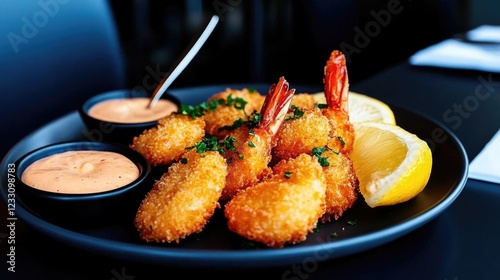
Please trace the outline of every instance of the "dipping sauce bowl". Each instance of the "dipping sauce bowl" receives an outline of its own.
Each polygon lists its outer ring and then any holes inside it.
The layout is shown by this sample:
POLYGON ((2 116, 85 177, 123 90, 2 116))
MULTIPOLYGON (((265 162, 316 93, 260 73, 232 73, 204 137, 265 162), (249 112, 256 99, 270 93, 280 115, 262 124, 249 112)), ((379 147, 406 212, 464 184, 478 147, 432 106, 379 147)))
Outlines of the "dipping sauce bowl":
POLYGON ((45 219, 74 226, 84 226, 116 221, 122 219, 132 219, 138 205, 152 185, 151 176, 151 167, 143 156, 124 145, 114 143, 92 142, 68 142, 52 144, 32 151, 20 158, 16 163, 17 191, 19 198, 31 211, 45 219))
POLYGON ((180 103, 178 99, 165 93, 153 108, 147 108, 149 101, 149 97, 144 91, 136 90, 116 90, 94 96, 83 103, 79 109, 79 113, 87 129, 83 132, 88 140, 98 142, 114 142, 129 145, 134 137, 140 135, 144 130, 155 126, 158 120, 176 111, 180 108, 180 103))

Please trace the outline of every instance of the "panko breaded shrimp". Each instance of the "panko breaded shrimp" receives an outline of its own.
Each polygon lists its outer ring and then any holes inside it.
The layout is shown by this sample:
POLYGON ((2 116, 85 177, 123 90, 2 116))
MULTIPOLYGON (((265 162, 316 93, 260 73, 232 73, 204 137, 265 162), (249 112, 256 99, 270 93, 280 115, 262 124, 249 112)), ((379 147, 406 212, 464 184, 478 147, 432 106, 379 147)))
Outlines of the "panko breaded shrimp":
POLYGON ((326 108, 322 109, 323 113, 330 121, 330 138, 328 146, 335 151, 341 152, 350 156, 353 147, 354 139, 354 129, 352 124, 349 119, 348 108, 349 84, 348 76, 345 57, 341 51, 333 50, 325 66, 324 73, 325 96, 327 104, 326 108))
POLYGON ((175 113, 173 113, 159 120, 157 126, 144 131, 139 135, 134 138, 130 147, 134 150, 142 154, 149 162, 152 166, 163 165, 167 165, 180 159, 185 152, 185 148, 189 147, 202 140, 205 134, 205 120, 201 117, 194 118, 191 116, 175 113))
POLYGON ((224 155, 228 163, 228 175, 226 181, 226 187, 224 188, 221 200, 226 201, 233 197, 238 191, 256 183, 271 171, 268 166, 272 159, 271 152, 274 145, 274 137, 284 118, 291 102, 295 89, 289 89, 289 84, 282 76, 276 84, 272 84, 261 108, 260 119, 256 127, 241 126, 238 130, 231 135, 238 135, 235 139, 235 149, 227 151, 224 155), (242 134, 242 130, 249 133, 242 134), (246 134, 246 137, 241 136, 246 134))
POLYGON ((207 103, 216 101, 218 104, 216 110, 207 110, 204 115, 206 124, 206 130, 207 134, 216 136, 221 139, 225 137, 228 133, 228 130, 222 128, 227 127, 231 127, 234 123, 236 121, 240 119, 246 121, 249 116, 256 112, 260 111, 265 98, 265 96, 261 95, 259 92, 245 88, 241 90, 237 90, 228 88, 224 91, 213 95, 207 100, 207 103))
POLYGON ((325 97, 327 102, 327 106, 320 109, 316 106, 316 102, 313 95, 303 93, 296 95, 292 101, 289 114, 280 129, 276 137, 277 143, 273 151, 273 155, 279 160, 294 157, 301 153, 307 153, 311 154, 313 148, 328 146, 335 151, 344 153, 349 155, 352 150, 354 139, 354 129, 352 124, 349 119, 348 108, 348 102, 349 86, 345 58, 341 52, 334 50, 326 64, 324 81, 325 87, 325 97))
POLYGON ((320 156, 327 159, 328 165, 324 167, 325 176, 327 181, 326 206, 326 210, 325 214, 322 218, 322 223, 333 219, 337 219, 342 215, 344 211, 352 206, 358 197, 359 182, 355 173, 350 156, 353 146, 355 134, 353 126, 349 119, 348 107, 349 84, 345 57, 339 50, 333 50, 326 64, 324 80, 325 88, 325 96, 327 104, 326 108, 322 109, 323 115, 328 118, 330 125, 330 135, 328 145, 329 150, 320 156))
POLYGON ((309 97, 301 95, 300 102, 296 102, 294 107, 293 102, 287 118, 282 125, 276 137, 277 143, 272 154, 279 160, 296 157, 299 153, 307 153, 321 158, 327 184, 326 201, 326 209, 325 214, 322 218, 323 222, 339 218, 345 210, 351 207, 357 199, 359 184, 349 156, 354 138, 354 132, 353 127, 349 120, 347 104, 348 100, 348 80, 345 59, 339 51, 333 51, 325 67, 325 95, 327 102, 327 108, 311 108, 308 104, 309 97))
POLYGON ((351 208, 358 198, 359 190, 359 183, 358 178, 355 173, 351 159, 342 153, 336 153, 328 150, 322 153, 321 156, 328 161, 328 165, 323 166, 323 170, 326 182, 326 189, 325 204, 326 208, 324 214, 321 218, 321 222, 323 223, 340 218, 347 209, 351 208))
POLYGON ((228 221, 228 226, 230 230, 249 240, 261 243, 269 247, 280 248, 287 244, 292 244, 304 241, 309 233, 313 231, 324 212, 325 194, 326 189, 325 180, 322 168, 316 159, 306 154, 301 154, 297 158, 281 161, 273 167, 273 175, 259 183, 239 192, 236 196, 225 205, 224 214, 228 221))
POLYGON ((201 231, 212 216, 216 208, 220 206, 218 201, 225 185, 225 178, 227 174, 225 159, 216 151, 210 151, 202 153, 197 153, 195 148, 183 154, 183 163, 179 162, 173 163, 165 174, 157 181, 141 203, 134 220, 134 224, 143 240, 150 242, 177 242, 191 234, 201 231))
POLYGON ((324 147, 328 144, 330 132, 330 126, 329 121, 322 113, 319 108, 305 109, 297 107, 294 110, 300 110, 301 115, 294 115, 294 112, 289 113, 287 116, 276 136, 276 145, 272 152, 276 161, 295 157, 302 153, 306 153, 311 154, 313 149, 319 147, 324 147))

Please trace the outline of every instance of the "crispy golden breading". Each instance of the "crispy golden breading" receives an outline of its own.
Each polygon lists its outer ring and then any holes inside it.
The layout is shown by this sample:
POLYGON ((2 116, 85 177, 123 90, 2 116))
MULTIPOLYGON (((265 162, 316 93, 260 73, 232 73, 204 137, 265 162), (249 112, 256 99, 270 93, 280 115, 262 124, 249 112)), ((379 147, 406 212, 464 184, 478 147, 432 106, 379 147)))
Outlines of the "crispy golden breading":
POLYGON ((269 178, 240 192, 225 205, 224 213, 228 221, 228 226, 230 230, 249 240, 262 243, 269 247, 279 248, 288 243, 291 244, 304 241, 307 235, 316 227, 318 220, 324 213, 325 194, 326 190, 325 181, 322 169, 317 160, 305 153, 296 158, 282 161, 273 168, 274 174, 269 178))
POLYGON ((345 56, 338 50, 332 51, 324 69, 325 98, 327 103, 327 107, 323 109, 323 113, 330 121, 330 140, 328 146, 335 151, 350 155, 353 147, 354 139, 354 129, 352 124, 349 119, 348 107, 349 87, 349 81, 346 64, 345 56))
POLYGON ((202 106, 204 116, 194 119, 189 116, 173 114, 161 119, 156 127, 146 131, 134 138, 131 148, 143 154, 153 166, 172 164, 143 200, 137 212, 134 223, 142 239, 149 242, 176 242, 202 230, 220 203, 224 203, 224 215, 227 220, 229 229, 244 238, 275 248, 304 241, 309 233, 320 223, 338 219, 358 198, 359 183, 350 158, 355 135, 348 113, 348 102, 349 84, 344 55, 338 51, 333 51, 324 69, 324 76, 326 107, 316 108, 314 95, 294 94, 296 89, 290 89, 287 81, 281 76, 278 83, 271 86, 266 96, 247 89, 237 90, 229 88, 210 97, 207 101, 222 100, 215 108, 202 106), (199 154, 193 149, 186 149, 199 144, 205 136, 217 136, 220 142, 209 148, 221 150, 199 154), (239 119, 243 120, 237 128, 233 125, 239 119))
POLYGON ((264 101, 265 97, 256 91, 251 91, 246 88, 238 90, 227 88, 225 91, 215 94, 208 99, 207 102, 218 99, 226 100, 224 105, 219 105, 215 111, 209 110, 205 112, 206 130, 207 134, 217 136, 221 139, 227 135, 228 130, 220 130, 220 128, 232 126, 236 120, 241 119, 245 121, 247 120, 247 116, 250 116, 254 111, 259 112, 264 101), (243 104, 233 101, 238 98, 243 99, 246 103, 243 110, 239 107, 243 104), (228 105, 229 96, 231 95, 232 103, 228 105))
POLYGON ((159 119, 157 126, 147 130, 138 136, 134 137, 133 141, 130 147, 145 156, 149 163, 154 166, 161 165, 167 165, 180 159, 185 152, 185 147, 190 147, 202 140, 205 134, 205 123, 203 118, 193 118, 186 115, 176 114, 172 114, 160 120, 159 119))
POLYGON ((306 153, 311 154, 313 148, 322 147, 326 146, 328 142, 330 130, 329 121, 325 116, 323 116, 320 109, 303 110, 304 115, 300 117, 289 119, 284 121, 281 126, 276 137, 276 145, 273 149, 273 156, 279 159, 293 158, 302 153, 306 153))
POLYGON ((167 172, 154 185, 152 189, 141 203, 136 215, 134 223, 139 232, 142 239, 149 242, 153 241, 160 242, 177 242, 189 235, 201 231, 214 213, 216 207, 220 207, 218 201, 225 184, 225 178, 227 174, 227 170, 224 158, 217 152, 212 151, 200 154, 193 149, 183 155, 188 163, 175 163, 170 166, 167 172))
POLYGON ((313 95, 312 94, 304 93, 296 93, 293 98, 292 101, 291 106, 295 106, 302 109, 309 110, 314 109, 317 102, 313 95))
POLYGON ((355 134, 353 125, 349 120, 349 114, 334 110, 324 109, 323 113, 330 121, 330 138, 328 142, 328 147, 335 151, 340 152, 349 156, 353 148, 355 134))
POLYGON ((325 222, 329 221, 333 218, 335 220, 342 216, 342 214, 354 204, 357 199, 359 191, 359 182, 354 170, 352 161, 348 157, 341 153, 335 153, 330 151, 326 151, 321 156, 327 158, 329 165, 323 167, 326 181, 326 209, 325 214, 321 217, 321 222, 325 222))
POLYGON ((278 83, 271 86, 269 91, 265 98, 261 108, 260 118, 256 127, 251 129, 248 127, 243 126, 239 128, 232 134, 237 141, 234 143, 235 149, 227 151, 224 155, 228 163, 228 175, 226 179, 226 187, 224 188, 221 200, 226 201, 230 199, 239 191, 257 183, 268 174, 270 173, 269 165, 272 159, 271 152, 275 142, 274 139, 280 126, 285 118, 295 91, 294 89, 289 89, 289 84, 282 76, 278 83))
POLYGON ((248 127, 242 127, 237 130, 246 132, 247 137, 246 138, 235 143, 236 149, 231 151, 227 151, 223 156, 227 159, 228 173, 226 180, 226 184, 221 197, 221 201, 226 201, 230 199, 239 191, 257 183, 268 174, 270 173, 269 163, 271 160, 271 135, 262 130, 257 129, 253 135, 248 134, 248 127))

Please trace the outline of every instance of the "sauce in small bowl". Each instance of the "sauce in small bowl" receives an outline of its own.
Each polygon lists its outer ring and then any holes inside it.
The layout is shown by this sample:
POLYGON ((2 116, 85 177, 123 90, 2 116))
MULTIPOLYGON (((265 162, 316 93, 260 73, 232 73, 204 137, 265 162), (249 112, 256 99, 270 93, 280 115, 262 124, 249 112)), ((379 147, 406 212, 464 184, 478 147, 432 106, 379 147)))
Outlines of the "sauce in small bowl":
POLYGON ((36 161, 31 164, 24 170, 21 180, 26 184, 34 188, 49 192, 68 194, 84 194, 97 193, 111 191, 131 183, 139 177, 140 171, 134 162, 125 156, 119 153, 111 151, 95 150, 73 150, 59 153, 47 156, 36 161))
POLYGON ((84 102, 79 110, 80 115, 87 129, 84 133, 89 141, 98 141, 115 142, 123 144, 130 144, 135 136, 137 136, 145 130, 155 126, 158 120, 176 111, 180 108, 180 104, 179 100, 165 93, 162 97, 152 108, 148 108, 149 98, 145 91, 133 90, 116 90, 97 95, 84 102))
POLYGON ((165 99, 160 99, 153 108, 148 108, 149 98, 145 97, 137 97, 133 98, 120 98, 105 100, 97 103, 89 109, 88 113, 91 117, 105 121, 117 123, 142 123, 156 121, 178 110, 178 106, 172 101, 165 99))
POLYGON ((19 199, 33 212, 48 220, 75 226, 92 225, 115 220, 128 219, 132 218, 141 200, 151 185, 151 167, 144 157, 126 146, 113 143, 85 142, 76 141, 52 144, 32 151, 21 157, 16 163, 17 191, 19 199))

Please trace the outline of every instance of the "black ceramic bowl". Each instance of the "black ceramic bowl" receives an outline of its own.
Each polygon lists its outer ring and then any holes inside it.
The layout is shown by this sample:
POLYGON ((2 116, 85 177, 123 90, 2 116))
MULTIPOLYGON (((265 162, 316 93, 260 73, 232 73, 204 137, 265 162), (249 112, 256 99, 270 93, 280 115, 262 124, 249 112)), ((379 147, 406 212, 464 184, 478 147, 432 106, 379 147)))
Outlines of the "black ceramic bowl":
MULTIPOLYGON (((131 143, 134 137, 140 134, 145 130, 155 126, 157 122, 157 120, 135 123, 126 123, 110 121, 106 121, 90 116, 88 112, 95 105, 106 100, 117 99, 123 99, 143 97, 150 97, 146 91, 125 89, 106 92, 92 97, 85 101, 79 109, 79 113, 86 127, 85 134, 88 140, 99 142, 114 142, 128 145, 131 143)), ((166 93, 162 95, 161 99, 168 100, 180 108, 180 101, 176 98, 166 93)))
POLYGON ((49 145, 30 152, 18 159, 16 163, 16 191, 18 199, 35 214, 46 220, 73 226, 89 226, 112 222, 124 219, 132 220, 140 202, 151 187, 151 167, 144 157, 126 146, 113 143, 91 142, 64 142, 49 145), (139 177, 127 185, 111 190, 94 193, 75 194, 46 191, 31 187, 22 181, 22 175, 26 168, 36 161, 43 158, 68 151, 84 151, 86 150, 107 151, 119 153, 132 161, 137 167, 139 171, 139 177))

